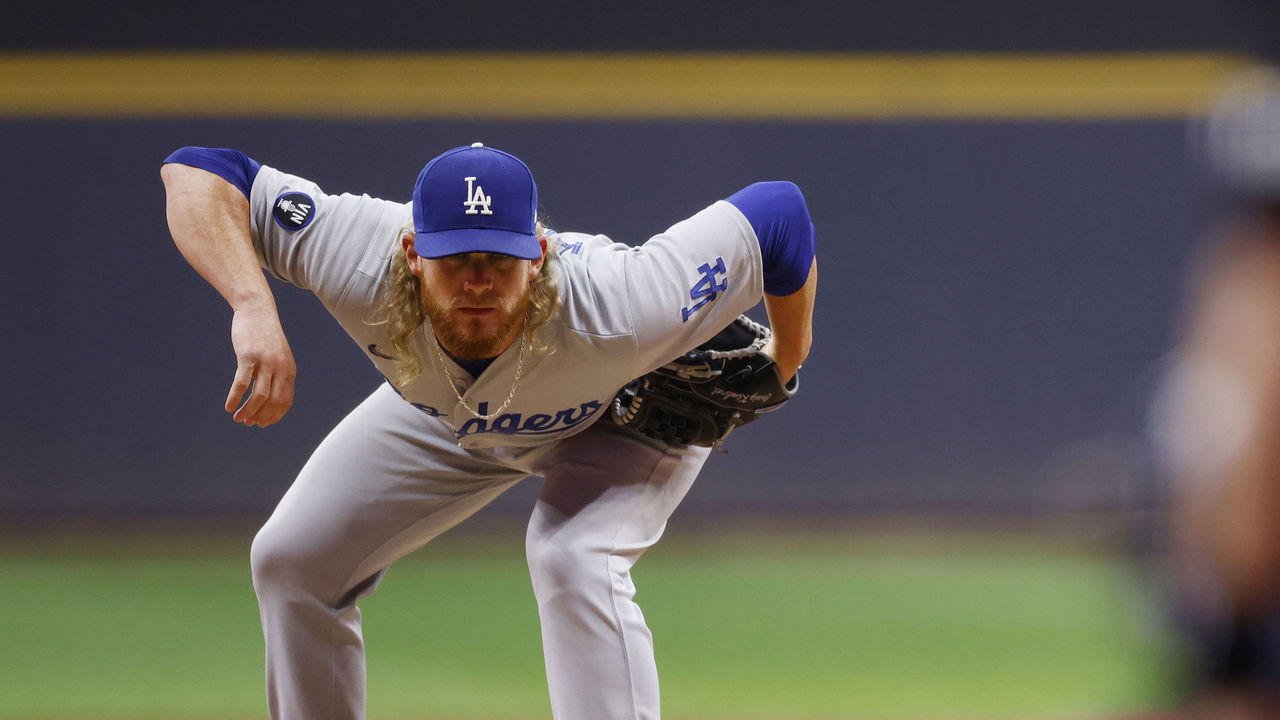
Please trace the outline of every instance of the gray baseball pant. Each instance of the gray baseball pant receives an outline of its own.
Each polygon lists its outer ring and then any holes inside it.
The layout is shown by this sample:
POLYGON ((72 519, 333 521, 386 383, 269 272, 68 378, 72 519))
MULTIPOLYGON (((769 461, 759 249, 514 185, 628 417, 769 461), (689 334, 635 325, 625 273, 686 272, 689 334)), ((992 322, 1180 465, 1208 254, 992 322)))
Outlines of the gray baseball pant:
POLYGON ((445 426, 406 403, 384 384, 349 414, 319 446, 252 543, 251 563, 266 645, 267 696, 270 716, 277 720, 345 720, 365 717, 365 664, 358 599, 372 593, 390 564, 464 520, 524 477, 541 474, 545 481, 527 529, 526 553, 540 618, 552 712, 558 720, 648 720, 660 717, 659 691, 652 637, 634 597, 630 569, 644 552, 660 539, 667 520, 691 486, 708 453, 705 448, 675 449, 653 447, 600 424, 558 443, 531 449, 463 450, 445 426))

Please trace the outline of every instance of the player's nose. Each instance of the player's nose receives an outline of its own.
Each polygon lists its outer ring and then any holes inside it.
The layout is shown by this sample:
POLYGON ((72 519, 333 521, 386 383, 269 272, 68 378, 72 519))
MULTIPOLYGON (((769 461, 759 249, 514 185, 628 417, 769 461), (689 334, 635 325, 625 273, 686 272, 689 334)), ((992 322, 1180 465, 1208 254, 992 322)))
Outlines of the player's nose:
POLYGON ((463 281, 463 285, 464 289, 472 292, 481 292, 489 290, 493 287, 493 280, 490 273, 481 268, 468 268, 463 281))

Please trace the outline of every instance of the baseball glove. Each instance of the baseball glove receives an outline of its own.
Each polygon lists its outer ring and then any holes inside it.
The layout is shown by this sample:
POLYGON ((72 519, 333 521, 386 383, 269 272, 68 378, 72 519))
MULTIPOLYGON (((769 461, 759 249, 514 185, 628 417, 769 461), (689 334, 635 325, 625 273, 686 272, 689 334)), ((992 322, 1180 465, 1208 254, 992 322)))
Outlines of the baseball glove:
POLYGON ((742 315, 707 342, 652 372, 630 382, 615 396, 612 416, 615 423, 671 445, 711 446, 718 449, 733 429, 758 419, 762 414, 776 409, 793 396, 798 388, 798 375, 785 385, 773 360, 760 351, 772 335, 768 328, 742 315))

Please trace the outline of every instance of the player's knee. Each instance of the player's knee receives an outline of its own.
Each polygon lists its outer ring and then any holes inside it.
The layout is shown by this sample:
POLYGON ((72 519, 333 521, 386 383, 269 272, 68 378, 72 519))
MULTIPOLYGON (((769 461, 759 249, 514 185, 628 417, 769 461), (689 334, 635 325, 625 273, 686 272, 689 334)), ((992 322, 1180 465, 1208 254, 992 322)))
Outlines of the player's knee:
POLYGON ((575 536, 571 533, 541 533, 532 526, 526 538, 526 555, 535 593, 541 595, 552 593, 557 594, 586 586, 589 582, 593 571, 601 571, 608 567, 608 552, 596 547, 584 538, 575 536))
POLYGON ((254 588, 260 598, 280 589, 297 587, 303 584, 308 573, 306 568, 311 564, 304 549, 300 547, 298 542, 281 533, 275 532, 269 522, 255 536, 250 549, 250 561, 254 588))

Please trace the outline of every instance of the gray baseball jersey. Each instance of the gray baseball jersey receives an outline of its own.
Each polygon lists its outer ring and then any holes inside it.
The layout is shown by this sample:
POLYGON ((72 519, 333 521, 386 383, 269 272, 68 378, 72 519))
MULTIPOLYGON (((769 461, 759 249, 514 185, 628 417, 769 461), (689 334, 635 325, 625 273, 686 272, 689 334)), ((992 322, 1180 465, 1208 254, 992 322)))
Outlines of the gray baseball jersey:
MULTIPOLYGON (((477 419, 460 404, 448 378, 465 383, 462 398, 483 416, 502 405, 510 391, 521 343, 514 343, 476 379, 449 359, 443 369, 427 327, 413 339, 424 365, 422 375, 399 391, 407 402, 449 426, 461 447, 534 446, 562 439, 582 430, 605 414, 616 391, 624 384, 705 341, 762 298, 761 250, 749 222, 735 206, 721 200, 634 248, 603 237, 568 232, 554 235, 548 249, 563 259, 558 283, 562 307, 537 337, 551 352, 529 353, 513 400, 501 415, 488 420, 477 419)), ((410 216, 409 205, 349 194, 328 195, 312 182, 264 166, 253 183, 251 195, 253 241, 263 267, 280 279, 314 292, 386 378, 398 375, 377 316, 386 298, 389 258, 400 249, 400 231, 410 216)))

